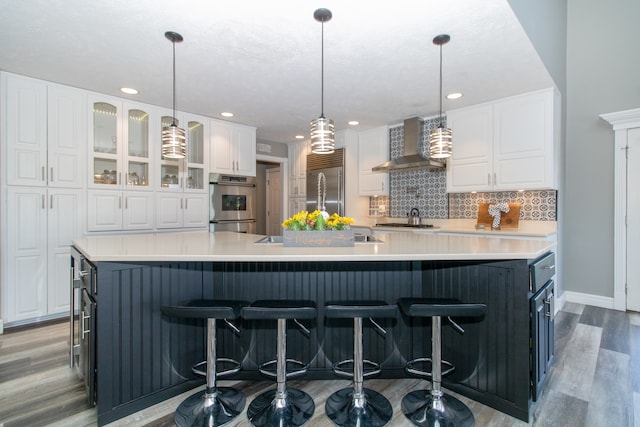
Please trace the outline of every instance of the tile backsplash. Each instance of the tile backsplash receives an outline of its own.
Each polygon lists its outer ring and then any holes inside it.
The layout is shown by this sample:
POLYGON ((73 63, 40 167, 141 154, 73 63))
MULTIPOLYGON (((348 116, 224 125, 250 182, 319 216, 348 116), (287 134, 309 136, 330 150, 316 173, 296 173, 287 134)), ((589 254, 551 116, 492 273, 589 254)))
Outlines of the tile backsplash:
MULTIPOLYGON (((461 218, 472 219, 477 217, 477 208, 479 203, 521 202, 520 220, 556 221, 557 195, 556 190, 540 190, 519 192, 471 193, 446 193, 446 170, 420 170, 416 171, 391 173, 389 178, 390 196, 370 198, 370 208, 377 208, 383 204, 386 208, 385 216, 400 218, 405 217, 412 208, 418 208, 421 216, 426 218, 441 219, 456 219, 461 218)), ((394 159, 403 155, 403 124, 389 129, 390 151, 390 158, 394 159)), ((439 118, 424 119, 424 139, 428 138, 429 130, 435 128, 439 125, 439 118)))

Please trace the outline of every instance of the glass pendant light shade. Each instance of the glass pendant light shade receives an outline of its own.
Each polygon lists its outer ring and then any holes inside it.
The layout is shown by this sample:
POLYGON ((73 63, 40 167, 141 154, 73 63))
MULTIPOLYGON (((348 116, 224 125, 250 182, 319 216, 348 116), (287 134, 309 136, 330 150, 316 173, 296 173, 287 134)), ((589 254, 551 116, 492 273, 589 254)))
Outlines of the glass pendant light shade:
POLYGON ((171 125, 162 128, 162 154, 163 158, 176 159, 182 159, 186 157, 186 134, 185 130, 179 127, 176 118, 176 76, 175 46, 175 42, 183 42, 183 38, 180 34, 170 31, 165 32, 165 37, 172 42, 173 48, 173 120, 171 125))
POLYGON ((437 159, 444 159, 452 156, 452 130, 443 126, 442 107, 442 46, 450 41, 450 36, 446 34, 440 34, 433 39, 433 44, 440 46, 440 81, 439 85, 440 119, 440 123, 438 127, 430 131, 429 138, 429 148, 430 158, 437 159))
POLYGON ((450 157, 452 153, 452 133, 449 128, 439 127, 431 130, 429 136, 429 150, 430 158, 441 159, 450 157))
POLYGON ((179 127, 175 121, 169 126, 162 127, 162 155, 164 158, 175 159, 181 159, 186 157, 186 135, 185 130, 179 127))
POLYGON ((335 152, 335 137, 334 124, 333 120, 325 118, 323 111, 324 101, 324 22, 328 21, 332 18, 332 14, 330 10, 321 7, 314 12, 314 19, 322 24, 321 70, 321 113, 320 117, 311 121, 311 129, 310 133, 311 139, 311 152, 317 154, 330 154, 335 152))
POLYGON ((311 121, 311 145, 312 153, 321 154, 330 154, 335 151, 334 126, 333 120, 324 117, 320 117, 311 121))

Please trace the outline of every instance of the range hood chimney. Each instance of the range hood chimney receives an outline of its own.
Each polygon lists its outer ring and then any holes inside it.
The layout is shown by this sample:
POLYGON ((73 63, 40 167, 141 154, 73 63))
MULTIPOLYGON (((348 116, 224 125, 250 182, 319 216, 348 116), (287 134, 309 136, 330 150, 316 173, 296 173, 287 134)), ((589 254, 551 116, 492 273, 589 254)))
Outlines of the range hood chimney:
POLYGON ((423 121, 417 117, 404 120, 404 129, 403 156, 399 158, 393 159, 372 168, 372 172, 397 172, 418 170, 431 169, 444 169, 447 165, 443 162, 433 160, 429 158, 429 151, 428 142, 424 143, 423 121))

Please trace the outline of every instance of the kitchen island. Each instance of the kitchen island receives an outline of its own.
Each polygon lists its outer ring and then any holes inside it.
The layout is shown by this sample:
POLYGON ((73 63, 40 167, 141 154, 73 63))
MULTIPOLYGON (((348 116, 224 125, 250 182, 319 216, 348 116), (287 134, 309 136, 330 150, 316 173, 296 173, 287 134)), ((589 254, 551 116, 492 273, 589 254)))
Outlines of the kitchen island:
MULTIPOLYGON (((401 297, 450 297, 487 304, 487 315, 480 319, 459 319, 466 332, 462 336, 448 327, 443 327, 443 358, 455 364, 457 370, 443 382, 446 387, 525 421, 529 418, 530 390, 529 263, 554 249, 553 241, 403 233, 379 234, 382 243, 359 243, 347 248, 290 248, 277 244, 256 244, 261 236, 232 233, 184 232, 134 235, 91 236, 74 240, 74 247, 96 266, 95 298, 97 305, 96 343, 98 424, 102 425, 201 384, 202 380, 193 378, 190 367, 204 356, 203 325, 193 321, 165 318, 159 307, 192 298, 265 299, 311 299, 317 303, 318 318, 306 325, 311 332, 308 336, 292 326, 288 335, 288 356, 311 363, 307 379, 333 379, 332 362, 348 358, 352 351, 352 323, 323 318, 325 301, 375 299, 392 303, 401 297)), ((365 356, 381 363, 383 378, 406 377, 403 367, 406 360, 430 353, 429 322, 401 317, 381 324, 388 331, 384 337, 371 328, 364 328, 365 356)), ((243 361, 243 369, 236 378, 261 379, 256 367, 275 355, 275 325, 250 323, 239 319, 240 337, 221 328, 218 339, 220 354, 243 361)))

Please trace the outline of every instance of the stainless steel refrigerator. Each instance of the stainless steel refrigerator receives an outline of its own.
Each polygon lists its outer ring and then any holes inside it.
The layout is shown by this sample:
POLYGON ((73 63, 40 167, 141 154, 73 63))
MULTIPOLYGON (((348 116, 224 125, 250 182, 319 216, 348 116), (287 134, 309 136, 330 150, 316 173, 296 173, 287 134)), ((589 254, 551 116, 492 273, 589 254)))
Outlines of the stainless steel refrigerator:
POLYGON ((344 149, 337 149, 333 154, 307 154, 306 207, 307 211, 311 212, 320 208, 323 203, 326 210, 329 214, 337 213, 343 217, 345 213, 344 188, 344 149), (320 200, 317 196, 321 194, 320 200))

